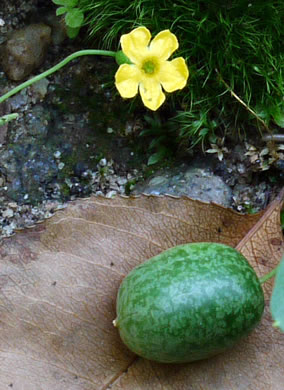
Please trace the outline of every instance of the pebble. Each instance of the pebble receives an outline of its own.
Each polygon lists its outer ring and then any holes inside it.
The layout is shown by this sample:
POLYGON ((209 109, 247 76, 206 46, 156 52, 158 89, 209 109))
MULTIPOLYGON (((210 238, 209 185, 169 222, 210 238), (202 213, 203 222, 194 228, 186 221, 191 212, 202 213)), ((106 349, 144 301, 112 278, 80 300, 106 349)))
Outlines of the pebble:
POLYGON ((11 209, 17 209, 18 205, 16 202, 9 202, 8 205, 11 209))
POLYGON ((111 198, 115 196, 116 194, 117 196, 117 191, 112 190, 112 191, 107 192, 106 197, 107 198, 111 198))
POLYGON ((13 217, 14 213, 15 212, 11 209, 9 208, 7 209, 2 211, 2 214, 3 218, 9 218, 13 217))
POLYGON ((14 231, 16 226, 13 222, 12 224, 8 225, 2 227, 2 236, 4 237, 8 237, 13 235, 14 233, 14 231))

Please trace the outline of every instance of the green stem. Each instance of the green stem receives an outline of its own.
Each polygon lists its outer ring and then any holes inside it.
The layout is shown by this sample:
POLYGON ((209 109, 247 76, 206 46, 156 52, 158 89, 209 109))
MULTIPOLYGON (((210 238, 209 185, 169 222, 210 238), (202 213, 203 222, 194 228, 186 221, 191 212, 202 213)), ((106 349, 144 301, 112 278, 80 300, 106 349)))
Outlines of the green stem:
POLYGON ((0 98, 0 103, 4 102, 5 100, 14 95, 23 89, 40 80, 46 77, 55 72, 64 66, 69 62, 74 59, 81 56, 88 55, 102 55, 115 57, 116 53, 116 52, 113 51, 101 50, 87 49, 89 50, 84 50, 78 51, 70 55, 56 65, 44 72, 34 77, 19 85, 2 96, 0 98))
POLYGON ((271 271, 260 278, 259 277, 260 284, 263 284, 264 283, 273 277, 274 277, 277 272, 278 266, 276 267, 271 271))
POLYGON ((10 121, 11 121, 18 118, 19 114, 15 113, 10 113, 12 114, 3 115, 5 116, 0 117, 0 126, 4 125, 10 121))

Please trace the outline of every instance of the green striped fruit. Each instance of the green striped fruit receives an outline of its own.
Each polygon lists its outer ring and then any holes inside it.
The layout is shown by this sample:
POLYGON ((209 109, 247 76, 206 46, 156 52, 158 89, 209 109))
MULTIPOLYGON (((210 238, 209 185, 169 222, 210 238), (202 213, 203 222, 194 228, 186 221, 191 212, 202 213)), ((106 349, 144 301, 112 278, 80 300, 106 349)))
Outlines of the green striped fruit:
POLYGON ((118 328, 122 340, 133 352, 145 358, 159 362, 172 363, 189 362, 207 358, 223 351, 231 347, 243 337, 248 335, 261 319, 264 308, 264 298, 263 291, 256 274, 243 255, 233 248, 226 245, 214 243, 193 243, 177 246, 165 251, 133 269, 124 279, 119 289, 117 300, 117 317, 114 323, 118 328))

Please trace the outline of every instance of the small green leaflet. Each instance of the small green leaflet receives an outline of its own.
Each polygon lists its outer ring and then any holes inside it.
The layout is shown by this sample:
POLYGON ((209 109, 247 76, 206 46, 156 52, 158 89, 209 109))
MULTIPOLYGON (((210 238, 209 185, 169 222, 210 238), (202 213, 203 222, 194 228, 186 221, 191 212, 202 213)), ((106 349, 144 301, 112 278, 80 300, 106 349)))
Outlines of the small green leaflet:
POLYGON ((273 117, 273 118, 275 122, 279 127, 284 128, 284 110, 282 113, 280 110, 274 114, 273 117))
POLYGON ((151 165, 155 164, 160 161, 161 161, 162 157, 159 153, 155 153, 151 155, 148 160, 147 165, 151 165))
POLYGON ((59 5, 66 7, 72 8, 76 6, 78 4, 78 0, 52 0, 54 4, 59 5))
POLYGON ((56 12, 56 16, 59 16, 67 12, 67 8, 63 7, 58 7, 60 8, 57 8, 56 12))
POLYGON ((169 153, 168 149, 162 146, 159 149, 159 151, 153 154, 149 157, 148 162, 147 161, 148 166, 151 165, 158 163, 156 162, 160 162, 165 158, 166 158, 169 153))
POLYGON ((275 282, 271 300, 270 305, 272 316, 275 322, 274 322, 273 326, 278 327, 283 331, 284 331, 284 256, 283 256, 279 266, 278 267, 275 279, 275 282))
POLYGON ((80 29, 80 27, 75 28, 69 27, 71 26, 66 26, 66 28, 67 36, 72 39, 76 38, 79 33, 80 29))
POLYGON ((65 19, 67 25, 72 28, 76 28, 80 27, 83 23, 84 19, 84 15, 82 11, 77 8, 75 8, 71 10, 66 14, 65 19))

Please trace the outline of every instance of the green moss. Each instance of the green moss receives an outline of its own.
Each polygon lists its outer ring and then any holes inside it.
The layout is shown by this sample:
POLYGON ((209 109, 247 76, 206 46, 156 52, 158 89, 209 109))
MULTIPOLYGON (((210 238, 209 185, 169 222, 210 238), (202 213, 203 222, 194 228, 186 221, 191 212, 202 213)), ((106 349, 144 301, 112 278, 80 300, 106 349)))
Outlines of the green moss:
POLYGON ((114 49, 118 48, 120 36, 138 26, 143 25, 150 29, 153 35, 164 29, 170 29, 178 38, 180 47, 176 55, 185 57, 190 69, 190 78, 188 87, 173 96, 169 100, 175 114, 173 116, 179 125, 179 137, 182 143, 190 139, 191 146, 203 141, 217 129, 230 132, 233 127, 247 132, 249 122, 257 123, 255 119, 239 101, 231 96, 230 89, 234 91, 238 97, 269 125, 274 121, 279 124, 279 112, 284 117, 284 104, 283 100, 284 90, 283 76, 284 68, 284 31, 283 27, 284 13, 284 1, 260 0, 250 2, 246 0, 234 0, 220 4, 217 0, 189 2, 185 0, 170 2, 166 0, 155 2, 148 0, 135 0, 131 2, 124 0, 80 0, 80 7, 84 12, 90 36, 96 45, 114 49))

